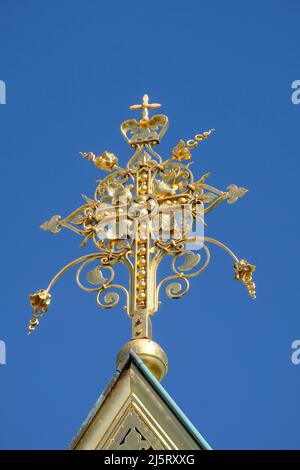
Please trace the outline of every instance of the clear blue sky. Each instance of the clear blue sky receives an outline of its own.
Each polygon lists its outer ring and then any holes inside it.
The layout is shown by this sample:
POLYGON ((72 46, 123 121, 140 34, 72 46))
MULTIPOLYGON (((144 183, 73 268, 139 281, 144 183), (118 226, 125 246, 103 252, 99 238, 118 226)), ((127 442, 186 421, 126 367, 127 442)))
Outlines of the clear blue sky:
POLYGON ((248 195, 233 206, 222 204, 209 216, 206 234, 219 239, 256 265, 257 301, 252 301, 242 285, 233 280, 232 260, 218 248, 212 250, 212 261, 205 273, 193 281, 190 293, 180 301, 165 300, 153 322, 154 337, 168 353, 170 368, 163 384, 210 444, 217 449, 300 448, 299 425, 300 366, 291 363, 291 342, 300 338, 299 291, 299 233, 300 107, 291 103, 291 83, 299 77, 299 2, 295 0, 233 1, 138 2, 65 1, 0 0, 0 79, 7 83, 7 105, 0 105, 1 191, 2 195, 0 337, 7 344, 7 365, 0 365, 0 449, 46 449, 66 447, 114 371, 116 353, 129 338, 130 324, 121 308, 109 311, 98 310, 93 296, 80 291, 74 283, 74 272, 68 274, 53 291, 53 303, 36 333, 27 338, 26 330, 31 311, 27 294, 45 286, 59 267, 88 250, 80 250, 78 236, 66 231, 54 236, 41 231, 38 225, 53 214, 66 214, 81 203, 80 193, 91 194, 102 173, 78 156, 78 152, 112 150, 124 164, 132 153, 119 132, 119 123, 133 114, 127 109, 147 92, 152 100, 163 104, 162 111, 170 117, 170 128, 159 149, 164 157, 179 140, 214 127, 217 132, 196 150, 193 170, 197 176, 212 170, 211 183, 223 189, 231 182, 250 188, 248 195))

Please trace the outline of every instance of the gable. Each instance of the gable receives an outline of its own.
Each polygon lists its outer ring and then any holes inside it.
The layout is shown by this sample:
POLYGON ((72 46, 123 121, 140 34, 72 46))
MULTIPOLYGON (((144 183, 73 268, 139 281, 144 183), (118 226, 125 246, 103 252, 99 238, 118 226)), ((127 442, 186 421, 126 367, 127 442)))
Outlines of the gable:
POLYGON ((71 446, 72 449, 123 450, 194 450, 206 448, 198 439, 178 415, 167 400, 163 397, 161 391, 155 388, 155 377, 152 383, 152 373, 149 377, 138 364, 131 360, 126 365, 107 392, 102 401, 96 407, 71 446))

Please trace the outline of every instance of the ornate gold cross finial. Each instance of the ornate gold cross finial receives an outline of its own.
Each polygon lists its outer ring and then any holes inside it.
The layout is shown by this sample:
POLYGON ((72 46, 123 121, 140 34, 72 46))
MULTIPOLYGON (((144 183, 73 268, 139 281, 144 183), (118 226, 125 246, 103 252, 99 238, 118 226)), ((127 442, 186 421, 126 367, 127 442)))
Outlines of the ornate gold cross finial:
POLYGON ((149 103, 149 97, 146 93, 143 97, 142 102, 141 104, 137 104, 133 105, 130 106, 130 109, 135 110, 142 110, 142 119, 140 120, 147 120, 149 119, 148 110, 149 109, 161 108, 161 104, 157 103, 149 103))
POLYGON ((57 234, 65 227, 83 237, 80 247, 92 241, 97 252, 83 255, 65 266, 56 274, 47 287, 29 296, 34 311, 29 326, 29 334, 38 326, 40 317, 47 311, 52 298, 50 291, 58 279, 71 268, 77 265, 76 282, 81 289, 95 293, 98 306, 105 309, 115 307, 120 299, 120 292, 125 298, 125 309, 132 322, 132 340, 120 351, 119 362, 133 348, 159 379, 167 371, 167 359, 159 345, 151 340, 151 318, 159 309, 162 287, 170 298, 178 299, 188 292, 191 279, 203 272, 211 260, 209 245, 213 244, 223 249, 233 258, 235 278, 246 286, 251 297, 255 299, 255 285, 251 277, 256 267, 244 259, 239 259, 226 245, 204 233, 205 217, 222 202, 233 203, 246 194, 247 190, 234 184, 228 185, 225 191, 206 183, 210 173, 205 173, 196 179, 190 167, 192 152, 200 143, 210 137, 213 130, 197 134, 187 141, 181 140, 164 159, 154 150, 167 128, 168 118, 162 114, 148 118, 148 109, 158 108, 161 104, 149 103, 148 95, 144 95, 142 104, 130 105, 130 109, 141 109, 143 114, 139 122, 133 119, 122 122, 121 130, 134 151, 125 168, 119 166, 119 160, 112 152, 106 151, 97 156, 91 152, 83 152, 82 156, 93 163, 96 167, 109 173, 98 184, 92 197, 83 196, 83 203, 63 219, 57 214, 41 225, 42 229, 57 234), (115 281, 117 264, 122 264, 128 271, 128 282, 124 285, 115 281), (166 258, 171 258, 169 275, 158 280, 158 266, 166 258))

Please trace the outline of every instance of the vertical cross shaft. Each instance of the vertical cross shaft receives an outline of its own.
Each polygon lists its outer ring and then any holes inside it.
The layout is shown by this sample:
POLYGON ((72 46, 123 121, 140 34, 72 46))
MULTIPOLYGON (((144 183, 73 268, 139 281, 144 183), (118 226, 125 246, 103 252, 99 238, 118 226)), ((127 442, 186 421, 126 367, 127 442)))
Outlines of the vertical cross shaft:
MULTIPOLYGON (((150 222, 147 216, 140 218, 136 221, 135 232, 135 256, 134 260, 133 299, 132 337, 132 339, 141 338, 151 338, 151 323, 149 311, 149 288, 150 282, 149 278, 150 248, 150 222)), ((144 166, 137 172, 136 179, 136 189, 137 199, 141 204, 141 208, 147 208, 147 195, 151 190, 151 170, 144 166)))

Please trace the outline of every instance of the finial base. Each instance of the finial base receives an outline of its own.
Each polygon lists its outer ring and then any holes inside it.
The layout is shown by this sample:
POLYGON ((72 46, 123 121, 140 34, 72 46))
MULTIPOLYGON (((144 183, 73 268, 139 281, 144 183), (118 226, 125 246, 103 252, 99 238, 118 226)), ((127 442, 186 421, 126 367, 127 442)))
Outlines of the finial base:
POLYGON ((146 338, 141 338, 137 339, 134 339, 126 343, 120 351, 117 357, 117 368, 122 364, 130 350, 134 350, 137 355, 141 358, 144 363, 155 377, 156 377, 160 382, 167 372, 168 368, 168 359, 164 351, 159 344, 150 339, 146 338))

